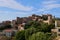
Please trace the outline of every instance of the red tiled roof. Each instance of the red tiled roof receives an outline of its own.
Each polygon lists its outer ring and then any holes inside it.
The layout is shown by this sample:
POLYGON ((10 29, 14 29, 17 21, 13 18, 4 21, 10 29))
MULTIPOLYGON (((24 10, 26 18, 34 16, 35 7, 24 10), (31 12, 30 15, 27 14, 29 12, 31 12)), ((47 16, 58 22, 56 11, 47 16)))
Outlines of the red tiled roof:
POLYGON ((12 29, 6 29, 3 31, 8 32, 12 32, 12 29))

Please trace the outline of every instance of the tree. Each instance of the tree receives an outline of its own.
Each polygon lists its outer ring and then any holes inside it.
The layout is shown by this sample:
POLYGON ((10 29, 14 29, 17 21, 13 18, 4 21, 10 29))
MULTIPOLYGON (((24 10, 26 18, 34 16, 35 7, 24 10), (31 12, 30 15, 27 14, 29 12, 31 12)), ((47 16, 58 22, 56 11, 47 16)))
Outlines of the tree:
POLYGON ((25 29, 27 29, 33 27, 37 29, 37 31, 44 32, 44 33, 49 32, 51 32, 51 28, 52 29, 56 26, 53 24, 48 25, 47 23, 35 21, 31 21, 29 22, 25 25, 25 29))
POLYGON ((15 37, 15 40, 25 40, 25 31, 24 30, 22 31, 18 31, 15 37))
POLYGON ((50 34, 48 34, 50 32, 51 33, 51 29, 54 28, 55 25, 54 24, 48 25, 48 24, 42 22, 38 22, 38 21, 31 21, 27 23, 25 26, 25 30, 22 31, 20 31, 17 33, 16 38, 15 38, 16 40, 51 40, 51 35, 50 34), (49 32, 47 33, 47 32, 49 32))
POLYGON ((55 24, 50 24, 50 26, 49 24, 47 28, 48 32, 50 32, 52 31, 50 30, 55 28, 55 24))
POLYGON ((31 34, 33 35, 29 37, 29 40, 46 40, 46 35, 42 32, 38 32, 33 34, 31 34))
POLYGON ((25 30, 25 39, 28 40, 29 36, 30 36, 35 33, 37 32, 35 28, 33 27, 30 28, 25 30))
POLYGON ((0 26, 0 30, 2 30, 12 28, 12 26, 10 25, 5 25, 1 27, 0 26))
POLYGON ((15 37, 15 40, 28 40, 29 36, 30 36, 36 32, 36 29, 32 27, 30 28, 22 31, 18 31, 15 37))
POLYGON ((10 40, 12 38, 4 36, 0 36, 0 40, 10 40))

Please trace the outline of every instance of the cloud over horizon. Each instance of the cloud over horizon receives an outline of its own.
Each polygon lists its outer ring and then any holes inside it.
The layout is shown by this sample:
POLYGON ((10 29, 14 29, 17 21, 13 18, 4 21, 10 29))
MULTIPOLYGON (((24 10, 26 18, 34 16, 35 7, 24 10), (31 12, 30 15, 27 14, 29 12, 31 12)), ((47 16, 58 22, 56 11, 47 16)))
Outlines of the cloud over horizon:
POLYGON ((59 9, 60 11, 60 1, 58 0, 0 0, 0 18, 1 16, 0 21, 2 18, 2 21, 6 20, 10 20, 15 19, 15 17, 19 16, 20 17, 28 16, 34 14, 38 14, 38 15, 42 14, 46 14, 49 13, 56 16, 56 17, 60 17, 59 14, 60 16, 59 12, 60 13, 59 9))
POLYGON ((19 10, 28 11, 30 11, 34 8, 32 7, 25 6, 20 3, 19 3, 14 0, 0 0, 0 7, 5 7, 14 9, 19 10))

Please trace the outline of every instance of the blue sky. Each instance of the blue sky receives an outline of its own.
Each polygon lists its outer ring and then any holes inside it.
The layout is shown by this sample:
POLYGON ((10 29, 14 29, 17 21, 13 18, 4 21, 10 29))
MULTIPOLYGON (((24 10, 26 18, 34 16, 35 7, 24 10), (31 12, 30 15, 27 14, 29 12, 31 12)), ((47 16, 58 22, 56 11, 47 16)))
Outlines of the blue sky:
POLYGON ((0 21, 11 20, 15 19, 17 17, 22 17, 29 16, 33 14, 41 15, 42 14, 52 14, 54 16, 55 14, 56 17, 60 17, 60 0, 0 0, 0 21))

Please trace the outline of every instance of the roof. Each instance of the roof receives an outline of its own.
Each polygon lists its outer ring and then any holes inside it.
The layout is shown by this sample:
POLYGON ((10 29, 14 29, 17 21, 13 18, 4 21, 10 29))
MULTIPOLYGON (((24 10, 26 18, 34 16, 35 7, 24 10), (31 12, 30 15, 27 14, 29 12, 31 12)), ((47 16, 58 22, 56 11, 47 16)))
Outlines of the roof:
POLYGON ((5 29, 4 32, 12 32, 14 30, 10 29, 5 29))

